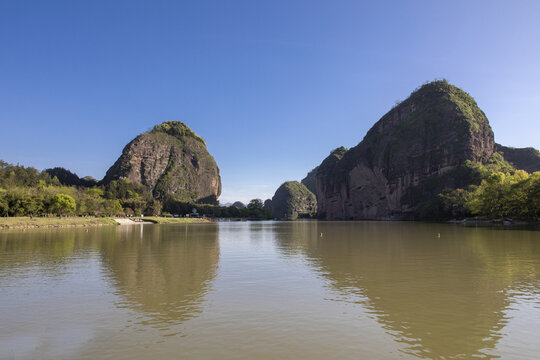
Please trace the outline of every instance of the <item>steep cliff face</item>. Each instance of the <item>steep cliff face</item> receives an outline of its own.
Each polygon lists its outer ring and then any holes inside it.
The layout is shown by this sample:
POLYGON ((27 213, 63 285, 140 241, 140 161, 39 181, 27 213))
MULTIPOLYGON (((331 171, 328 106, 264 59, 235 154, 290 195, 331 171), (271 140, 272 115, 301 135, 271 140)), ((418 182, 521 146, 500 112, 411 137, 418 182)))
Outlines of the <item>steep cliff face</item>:
POLYGON ((215 203, 221 192, 221 182, 218 168, 214 159, 207 150, 205 142, 187 126, 181 122, 169 121, 156 126, 151 130, 138 136, 125 147, 120 157, 107 172, 103 182, 105 183, 122 178, 126 178, 133 182, 144 185, 157 198, 169 195, 181 201, 197 201, 209 203, 215 203))
POLYGON ((368 132, 360 144, 345 152, 332 153, 320 166, 316 176, 316 192, 320 217, 330 219, 406 219, 411 217, 422 198, 439 193, 444 187, 454 187, 459 179, 448 175, 468 160, 483 163, 487 162, 494 150, 493 134, 486 117, 467 93, 445 81, 436 81, 422 86, 407 99, 383 116, 368 132), (421 189, 422 194, 417 194, 410 189, 421 189))
POLYGON ((276 191, 271 201, 271 205, 272 217, 280 219, 296 219, 299 217, 311 216, 317 212, 317 204, 315 195, 307 189, 304 185, 297 181, 289 181, 282 184, 276 191))
POLYGON ((495 144, 495 150, 503 155, 504 159, 509 162, 518 169, 521 169, 531 173, 538 171, 540 171, 540 152, 536 149, 531 147, 523 148, 519 148, 507 147, 499 144, 495 144))
POLYGON ((319 167, 317 166, 307 174, 305 178, 301 180, 301 183, 309 189, 312 193, 316 193, 316 175, 318 171, 319 167))

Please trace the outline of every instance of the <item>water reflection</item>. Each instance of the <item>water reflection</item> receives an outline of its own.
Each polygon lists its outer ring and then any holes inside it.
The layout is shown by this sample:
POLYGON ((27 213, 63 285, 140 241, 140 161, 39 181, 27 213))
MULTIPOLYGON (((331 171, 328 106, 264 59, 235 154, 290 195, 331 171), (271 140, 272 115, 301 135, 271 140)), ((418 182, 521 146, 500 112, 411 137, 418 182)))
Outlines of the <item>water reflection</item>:
POLYGON ((95 231, 88 233, 81 229, 60 229, 47 231, 39 230, 30 230, 25 232, 15 231, 6 231, 0 232, 0 279, 11 280, 18 277, 25 276, 26 271, 37 271, 41 274, 45 275, 58 276, 65 272, 68 266, 75 259, 87 257, 92 250, 87 245, 91 243, 96 243, 98 238, 95 231))
POLYGON ((534 298, 538 305, 540 258, 540 245, 537 232, 523 231, 498 231, 491 229, 473 229, 439 224, 381 223, 372 222, 358 223, 305 222, 279 225, 275 230, 278 246, 287 257, 302 253, 324 278, 348 301, 361 303, 394 338, 403 344, 403 351, 412 355, 430 358, 469 358, 475 356, 491 358, 498 341, 503 335, 503 328, 508 320, 508 311, 516 305, 518 297, 534 298))
POLYGON ((118 294, 124 299, 119 306, 133 309, 146 315, 141 323, 163 328, 179 324, 201 312, 201 302, 209 290, 216 275, 219 257, 218 227, 210 225, 204 226, 142 226, 120 227, 114 240, 109 239, 103 242, 101 249, 103 263, 108 270, 118 294))
POLYGON ((0 284, 4 287, 15 286, 18 279, 50 280, 61 279, 74 270, 74 261, 95 258, 100 260, 101 276, 108 280, 121 300, 117 305, 138 311, 147 316, 141 323, 148 324, 159 324, 164 327, 180 323, 200 312, 203 299, 216 275, 219 257, 218 227, 213 225, 199 226, 129 226, 109 227, 87 231, 83 229, 37 230, 23 233, 11 231, 0 233, 0 284))

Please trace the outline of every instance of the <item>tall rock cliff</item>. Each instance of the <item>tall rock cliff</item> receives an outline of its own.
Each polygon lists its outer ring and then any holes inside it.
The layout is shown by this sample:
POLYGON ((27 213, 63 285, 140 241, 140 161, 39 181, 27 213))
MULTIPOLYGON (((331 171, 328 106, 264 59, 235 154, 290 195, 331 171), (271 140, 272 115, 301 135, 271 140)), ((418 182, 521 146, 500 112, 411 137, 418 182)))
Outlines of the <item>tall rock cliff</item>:
POLYGON ((301 183, 309 189, 312 193, 316 193, 316 175, 318 171, 319 167, 320 166, 317 166, 308 173, 305 178, 301 180, 301 183))
POLYGON ((221 192, 221 181, 218 167, 214 159, 207 150, 205 141, 191 130, 187 125, 176 121, 169 121, 156 126, 151 130, 138 136, 125 147, 120 157, 107 172, 103 182, 105 183, 122 178, 126 178, 135 183, 144 185, 157 199, 168 195, 182 201, 196 201, 215 204, 221 192))
POLYGON ((446 187, 455 187, 460 180, 456 170, 468 160, 472 162, 487 163, 494 150, 494 137, 487 119, 472 97, 462 90, 444 81, 436 81, 424 85, 414 92, 405 100, 382 117, 369 131, 359 144, 347 151, 343 148, 333 152, 320 166, 316 176, 316 189, 319 217, 331 219, 410 219, 421 200, 430 195, 434 196, 446 187))
POLYGON ((284 219, 296 219, 299 217, 309 217, 317 213, 317 203, 315 195, 304 186, 304 185, 297 181, 289 181, 282 184, 276 191, 271 201, 271 210, 273 218, 284 219))

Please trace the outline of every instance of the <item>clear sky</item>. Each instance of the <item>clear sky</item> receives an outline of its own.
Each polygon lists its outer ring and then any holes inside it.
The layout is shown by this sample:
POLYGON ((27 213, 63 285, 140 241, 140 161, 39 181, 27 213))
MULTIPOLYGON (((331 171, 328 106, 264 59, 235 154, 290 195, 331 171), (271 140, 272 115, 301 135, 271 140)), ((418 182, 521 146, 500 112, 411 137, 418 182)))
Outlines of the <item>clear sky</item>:
POLYGON ((42 169, 61 165, 83 176, 89 175, 101 179, 131 139, 162 121, 181 120, 203 137, 220 167, 223 187, 222 202, 271 197, 281 182, 300 179, 338 146, 352 147, 361 141, 367 130, 399 100, 405 99, 414 89, 426 81, 443 77, 471 94, 489 118, 497 142, 515 147, 540 146, 540 1, 320 1, 316 0, 296 1, 203 1, 42 1, 0 0, 0 159, 42 169))

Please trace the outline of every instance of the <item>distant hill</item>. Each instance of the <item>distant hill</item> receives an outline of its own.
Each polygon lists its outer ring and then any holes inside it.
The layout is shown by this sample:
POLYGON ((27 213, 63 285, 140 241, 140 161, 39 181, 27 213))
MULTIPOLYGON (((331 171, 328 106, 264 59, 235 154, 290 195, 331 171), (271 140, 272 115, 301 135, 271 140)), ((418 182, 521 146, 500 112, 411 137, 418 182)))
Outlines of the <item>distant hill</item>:
POLYGON ((239 201, 235 201, 237 202, 234 202, 231 206, 241 209, 246 208, 246 205, 243 203, 239 201))
POLYGON ((92 177, 88 176, 81 178, 77 175, 66 169, 61 167, 54 167, 56 168, 45 169, 44 171, 49 174, 52 178, 56 177, 62 185, 71 186, 81 186, 90 187, 98 185, 98 181, 92 177))

